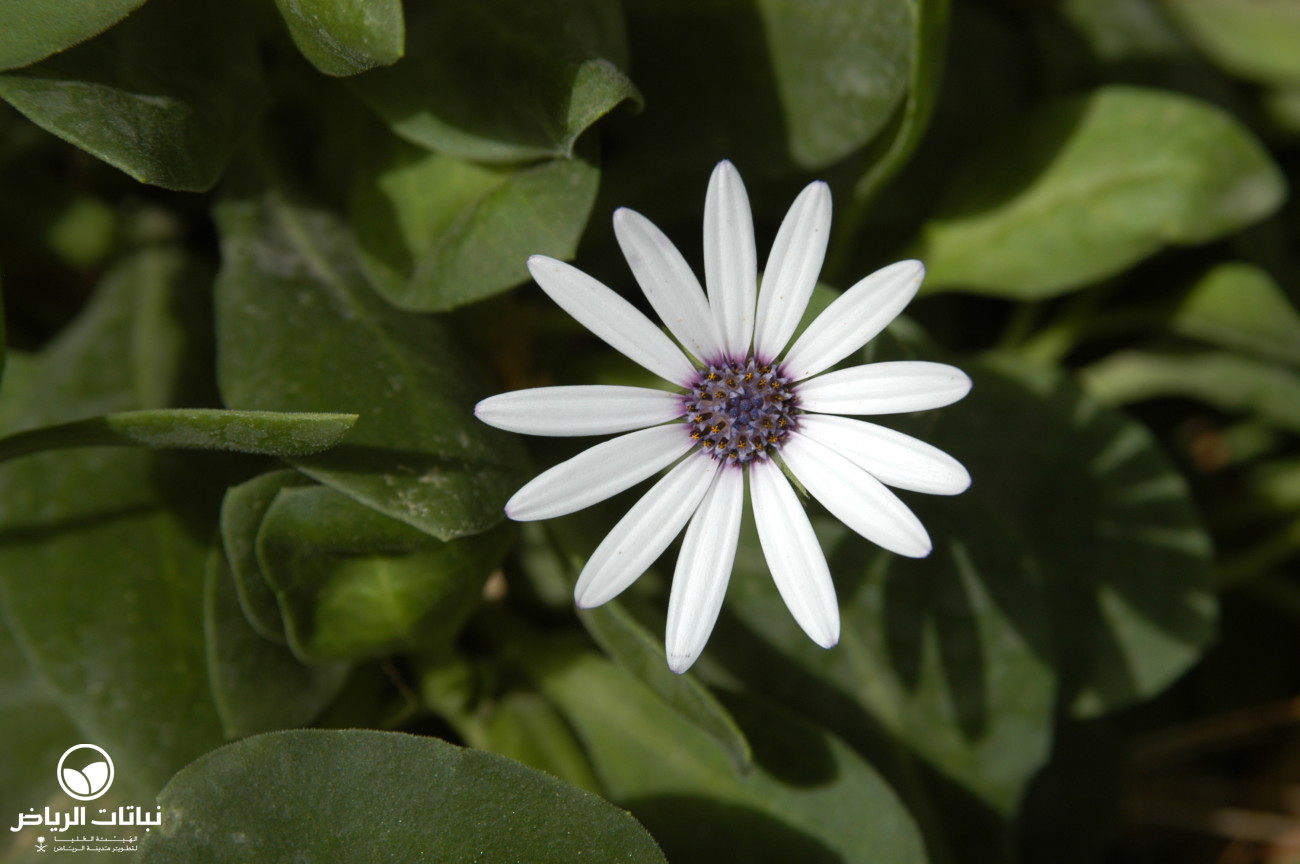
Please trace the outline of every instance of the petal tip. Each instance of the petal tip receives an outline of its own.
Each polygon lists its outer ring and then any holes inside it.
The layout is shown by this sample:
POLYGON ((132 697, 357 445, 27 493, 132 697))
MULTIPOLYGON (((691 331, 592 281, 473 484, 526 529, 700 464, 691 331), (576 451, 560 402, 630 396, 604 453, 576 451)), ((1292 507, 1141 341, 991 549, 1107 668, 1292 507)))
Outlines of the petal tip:
POLYGON ((669 654, 667 657, 667 663, 670 670, 676 674, 680 675, 685 673, 692 667, 698 656, 699 655, 682 653, 680 654, 669 654))

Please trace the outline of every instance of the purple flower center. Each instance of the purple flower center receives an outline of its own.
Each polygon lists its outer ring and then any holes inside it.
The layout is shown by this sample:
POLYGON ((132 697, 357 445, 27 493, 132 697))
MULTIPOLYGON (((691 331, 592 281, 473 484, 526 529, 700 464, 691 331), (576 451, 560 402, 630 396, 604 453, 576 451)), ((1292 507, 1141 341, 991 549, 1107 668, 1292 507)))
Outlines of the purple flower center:
POLYGON ((780 450, 791 431, 797 428, 797 398, 791 383, 778 365, 761 363, 750 357, 744 362, 720 362, 700 371, 695 382, 683 398, 687 413, 685 420, 699 446, 716 459, 740 465, 767 458, 769 453, 780 450))

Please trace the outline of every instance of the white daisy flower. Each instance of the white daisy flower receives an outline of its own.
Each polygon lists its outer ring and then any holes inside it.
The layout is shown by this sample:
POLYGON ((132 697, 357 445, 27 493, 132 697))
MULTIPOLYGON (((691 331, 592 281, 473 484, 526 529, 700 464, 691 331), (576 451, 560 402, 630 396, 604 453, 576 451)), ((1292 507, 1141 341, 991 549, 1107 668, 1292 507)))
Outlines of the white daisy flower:
POLYGON ((919 519, 886 486, 934 494, 959 494, 971 484, 968 473, 956 460, 926 443, 887 428, 840 415, 890 414, 943 407, 967 395, 971 380, 956 367, 930 362, 882 362, 826 372, 880 333, 914 297, 925 272, 920 261, 900 261, 867 276, 835 300, 787 349, 814 288, 824 258, 831 219, 830 188, 815 181, 798 196, 779 229, 759 290, 753 225, 747 195, 735 166, 723 160, 712 173, 706 197, 704 227, 706 295, 691 268, 667 237, 642 215, 623 207, 613 214, 617 239, 639 285, 676 342, 614 291, 562 261, 535 255, 527 262, 534 279, 558 305, 609 345, 678 388, 674 391, 622 386, 558 386, 515 391, 485 399, 474 410, 481 421, 505 430, 548 437, 620 434, 544 472, 520 489, 505 506, 508 517, 521 521, 549 519, 590 507, 672 466, 599 543, 580 575, 574 592, 578 607, 596 607, 619 595, 686 529, 671 588, 666 635, 667 664, 681 674, 702 652, 718 616, 737 548, 746 483, 763 553, 780 593, 798 624, 818 644, 829 649, 840 639, 839 611, 826 559, 784 468, 833 515, 867 539, 902 556, 924 557, 932 544, 919 519))

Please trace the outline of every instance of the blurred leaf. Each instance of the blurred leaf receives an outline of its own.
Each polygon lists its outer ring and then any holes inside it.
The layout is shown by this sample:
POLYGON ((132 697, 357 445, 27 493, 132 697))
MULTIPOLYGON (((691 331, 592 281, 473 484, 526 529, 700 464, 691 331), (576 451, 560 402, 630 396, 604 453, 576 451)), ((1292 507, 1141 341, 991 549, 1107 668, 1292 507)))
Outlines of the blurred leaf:
POLYGON ((1177 310, 1172 323, 1178 332, 1221 346, 1300 366, 1300 314, 1271 276, 1259 267, 1244 262, 1230 262, 1216 266, 1199 280, 1177 310))
POLYGON ((0 75, 0 96, 38 125, 143 182, 181 191, 203 191, 214 185, 235 146, 257 118, 265 99, 252 32, 216 0, 154 0, 126 21, 97 38, 21 70, 0 75))
MULTIPOLYGON (((207 552, 207 531, 191 527, 207 518, 220 493, 192 461, 182 468, 171 454, 97 449, 71 453, 41 454, 0 468, 0 573, 11 631, 84 738, 110 750, 124 784, 152 793, 180 766, 222 739, 204 673, 201 576, 207 552)), ((179 316, 185 305, 205 301, 205 284, 173 253, 155 248, 144 251, 111 270, 82 314, 36 358, 13 364, 0 401, 0 429, 57 422, 81 415, 163 406, 177 389, 192 338, 179 316)))
POLYGON ((901 118, 884 152, 859 180, 854 189, 854 199, 867 200, 902 168, 922 138, 927 128, 939 93, 947 31, 949 0, 918 0, 910 24, 911 70, 901 118))
POLYGON ((444 0, 438 3, 414 4, 408 11, 409 56, 391 68, 375 70, 353 80, 359 93, 401 137, 435 151, 476 161, 501 162, 572 156, 575 141, 584 130, 624 100, 639 102, 639 93, 621 69, 625 64, 626 49, 620 6, 598 0, 537 0, 523 4, 505 0, 444 0))
POLYGON ((484 726, 483 748, 543 770, 571 784, 597 794, 601 786, 581 746, 561 714, 544 699, 535 693, 517 690, 509 692, 495 702, 484 726))
POLYGON ((392 519, 326 487, 281 488, 267 511, 258 536, 257 554, 263 575, 278 597, 290 645, 299 657, 320 660, 351 659, 377 655, 397 649, 449 644, 456 636, 464 620, 481 599, 483 582, 509 547, 504 528, 474 537, 444 543, 402 522, 392 519))
POLYGON ((1295 432, 1300 432, 1300 375, 1277 365, 1226 352, 1201 352, 1186 354, 1166 354, 1142 351, 1120 351, 1083 369, 1083 381, 1090 394, 1109 404, 1121 404, 1161 397, 1177 397, 1197 399, 1229 413, 1257 413, 1260 418, 1295 432))
POLYGON ((371 161, 354 190, 351 216, 367 277, 389 301, 402 308, 418 311, 443 311, 483 299, 529 279, 525 261, 533 253, 564 259, 572 258, 594 202, 600 171, 581 159, 558 159, 523 168, 483 166, 452 156, 433 153, 395 140, 387 162, 371 161))
POLYGON ((0 439, 0 461, 49 450, 97 446, 139 446, 163 449, 221 450, 264 455, 308 455, 336 446, 356 421, 358 415, 230 411, 215 409, 154 409, 115 413, 79 421, 27 430, 0 439))
POLYGON ((832 0, 760 0, 755 4, 766 33, 771 66, 784 115, 789 149, 795 163, 806 169, 820 169, 837 162, 873 139, 890 119, 904 95, 913 65, 913 17, 919 14, 910 0, 873 0, 847 4, 832 0))
POLYGON ((483 674, 486 668, 443 649, 425 657, 419 672, 420 691, 424 704, 449 723, 468 746, 500 754, 540 769, 582 789, 599 794, 600 787, 582 747, 558 711, 534 691, 514 688, 486 694, 485 679, 495 679, 494 670, 483 674))
POLYGON ((1093 54, 1103 61, 1113 62, 1143 58, 1158 58, 1183 57, 1190 52, 1163 12, 1170 4, 1155 0, 1063 0, 1060 10, 1064 18, 1087 42, 1093 54))
POLYGON ((1271 123, 1293 137, 1300 137, 1300 83, 1290 86, 1277 88, 1264 93, 1262 99, 1263 107, 1271 123))
POLYGON ((380 66, 390 65, 402 57, 404 50, 404 27, 401 0, 276 0, 276 4, 288 27, 294 42, 306 58, 323 73, 334 76, 349 76, 380 66))
POLYGON ((209 556, 206 574, 205 625, 208 671, 213 697, 226 737, 232 739, 267 731, 308 725, 339 692, 348 674, 348 666, 339 663, 307 664, 300 661, 284 646, 267 641, 251 629, 241 610, 232 573, 221 550, 215 548, 209 556))
MULTIPOLYGON (((41 677, 31 671, 10 627, 0 620, 0 728, 4 733, 0 740, 0 775, 5 781, 0 787, 0 814, 26 813, 27 808, 48 800, 55 791, 54 767, 69 743, 78 741, 81 734, 63 712, 57 700, 57 694, 41 677)), ((0 849, 9 844, 0 842, 0 849)))
POLYGON ((474 861, 495 864, 591 861, 664 862, 650 835, 628 815, 597 797, 492 753, 463 749, 433 738, 363 730, 331 731, 302 730, 267 734, 226 746, 194 762, 174 777, 158 798, 163 808, 163 828, 144 837, 139 862, 285 860, 379 861, 386 860, 474 861))
POLYGON ((26 0, 0 0, 0 70, 25 66, 90 38, 108 28, 142 5, 146 0, 100 0, 89 4, 79 0, 41 0, 40 4, 26 0))
POLYGON ((1275 84, 1300 84, 1300 3, 1290 0, 1179 0, 1162 4, 1162 8, 1200 50, 1230 74, 1256 81, 1275 84))
POLYGON ((1214 600, 1210 587, 1209 542, 1197 523, 1186 489, 1142 427, 1088 400, 1056 375, 1044 374, 1036 381, 975 368, 973 394, 957 405, 894 424, 951 453, 970 469, 974 486, 957 499, 908 499, 934 538, 935 552, 925 560, 907 560, 881 552, 837 523, 822 523, 822 537, 839 591, 844 633, 840 645, 826 652, 810 642, 790 619, 757 551, 743 539, 727 602, 744 629, 728 628, 726 616, 710 649, 729 671, 787 704, 794 704, 859 747, 870 748, 878 722, 946 778, 1007 819, 1014 813, 1026 784, 1047 758, 1057 711, 1094 715, 1152 696, 1195 661, 1213 636, 1214 600))
POLYGON ((560 651, 552 644, 535 646, 524 659, 546 695, 559 707, 582 741, 610 798, 626 807, 649 828, 674 862, 853 862, 896 864, 926 861, 920 836, 907 810, 875 770, 836 737, 769 708, 736 699, 730 707, 754 747, 755 769, 740 777, 715 742, 623 670, 595 654, 560 651))
POLYGON ((1056 295, 1115 274, 1169 244, 1198 244, 1237 230, 1270 214, 1285 196, 1285 183, 1264 149, 1232 117, 1207 104, 1168 92, 1113 86, 1083 96, 1055 100, 1037 111, 1021 126, 1006 132, 969 162, 938 217, 925 226, 919 256, 927 262, 927 289, 947 288, 1021 299, 1056 295))
POLYGON ((610 602, 599 608, 579 610, 579 618, 602 650, 696 727, 712 738, 726 753, 736 771, 741 774, 751 768, 753 756, 749 743, 731 716, 706 687, 693 676, 675 674, 668 667, 662 645, 617 602, 610 602))
POLYGON ((265 473, 227 490, 223 499, 220 519, 222 540, 226 559, 236 586, 238 601, 249 626, 263 638, 282 643, 287 641, 278 602, 273 591, 264 578, 257 557, 257 537, 265 514, 281 489, 312 484, 313 480, 296 471, 282 470, 265 473))
POLYGON ((476 371, 463 361, 442 326, 433 319, 399 313, 373 295, 360 275, 351 238, 328 213, 292 204, 273 191, 259 198, 227 201, 216 208, 223 249, 223 265, 217 284, 217 331, 219 377, 223 397, 230 407, 255 410, 338 411, 361 414, 346 443, 320 455, 289 458, 294 466, 315 479, 440 539, 476 534, 503 520, 502 504, 520 483, 521 452, 516 438, 485 427, 473 417, 470 406, 487 392, 476 371))

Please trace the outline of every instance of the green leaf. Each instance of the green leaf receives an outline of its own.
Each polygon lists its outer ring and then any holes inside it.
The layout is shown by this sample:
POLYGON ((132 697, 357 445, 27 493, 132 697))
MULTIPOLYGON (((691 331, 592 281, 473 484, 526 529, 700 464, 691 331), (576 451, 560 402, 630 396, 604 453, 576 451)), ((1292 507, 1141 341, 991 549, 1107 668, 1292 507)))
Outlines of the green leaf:
POLYGON ((1300 432, 1300 374, 1277 365, 1226 352, 1202 352, 1182 354, 1168 354, 1134 350, 1117 352, 1083 369, 1084 385, 1094 397, 1111 404, 1121 404, 1161 397, 1178 397, 1196 399, 1228 412, 1256 414, 1262 419, 1295 432, 1300 432))
POLYGON ((884 152, 858 181, 853 192, 855 201, 869 201, 878 189, 901 169, 920 142, 929 123, 939 91, 949 12, 949 0, 919 0, 912 15, 910 38, 911 50, 911 71, 901 119, 884 152))
POLYGON ((1171 24, 1163 6, 1149 0, 1064 0, 1061 6, 1062 17, 1087 42, 1090 50, 1100 60, 1110 63, 1130 60, 1161 58, 1166 61, 1175 58, 1181 61, 1188 59, 1193 52, 1171 24))
POLYGON ((145 836, 138 857, 139 862, 285 860, 377 861, 382 860, 476 861, 485 864, 571 864, 576 861, 664 862, 653 840, 633 818, 597 797, 492 753, 462 749, 433 738, 383 732, 302 730, 264 734, 224 747, 196 761, 174 777, 160 795, 164 827, 145 836))
POLYGON ((214 549, 209 557, 205 585, 205 626, 208 672, 213 698, 227 739, 239 738, 262 732, 309 725, 338 694, 348 674, 348 666, 340 663, 309 664, 299 661, 284 645, 271 642, 258 635, 250 626, 240 607, 233 575, 221 549, 214 549))
POLYGON ((142 5, 146 0, 104 0, 90 4, 75 0, 43 0, 39 4, 23 0, 0 0, 0 70, 25 66, 84 41, 107 29, 142 5))
POLYGON ((289 642, 298 656, 316 660, 354 659, 385 654, 397 649, 449 644, 454 639, 467 616, 481 600, 483 584, 509 546, 504 528, 474 537, 444 543, 402 522, 387 517, 325 487, 314 486, 279 490, 263 520, 258 537, 257 555, 264 576, 279 600, 289 642))
POLYGON ((1082 96, 1055 100, 1031 115, 1023 125, 1007 131, 968 162, 941 211, 924 229, 919 255, 928 264, 927 289, 953 289, 1023 299, 1061 294, 1118 273, 1168 244, 1196 244, 1228 234, 1267 216, 1280 205, 1286 184, 1266 152, 1234 118, 1210 105, 1168 92, 1113 86, 1082 96))
MULTIPOLYGON (((0 775, 6 779, 0 786, 0 811, 6 814, 25 813, 29 807, 48 800, 56 788, 53 773, 61 754, 73 742, 79 740, 80 734, 59 705, 56 694, 46 681, 30 669, 10 627, 0 625, 0 729, 4 729, 4 741, 0 749, 0 775)), ((20 833, 13 841, 13 848, 29 839, 20 833)))
POLYGON ((442 540, 477 534, 501 521, 503 501, 520 485, 522 456, 517 438, 485 427, 473 417, 470 405, 488 391, 476 370, 463 360, 444 328, 434 319, 400 313, 374 296, 361 277, 351 238, 329 214, 292 204, 273 191, 260 198, 226 201, 216 211, 223 244, 223 264, 216 289, 219 382, 224 400, 231 408, 355 413, 362 416, 343 445, 316 456, 288 457, 294 466, 315 479, 442 540))
POLYGON ((1217 345, 1300 367, 1300 314, 1271 276, 1259 267, 1244 262, 1229 262, 1215 267, 1198 280, 1177 310, 1172 323, 1177 332, 1217 345))
POLYGON ((706 687, 693 676, 675 674, 668 668, 661 644, 617 602, 610 602, 599 608, 580 610, 579 618, 602 650, 699 729, 711 737, 727 754, 737 772, 748 771, 752 765, 753 756, 749 743, 731 716, 706 687))
POLYGON ((1300 5, 1292 0, 1180 0, 1164 6, 1166 13, 1194 44, 1214 62, 1231 74, 1259 82, 1285 85, 1300 83, 1300 53, 1295 49, 1300 42, 1300 5))
POLYGON ((294 42, 306 58, 322 72, 334 76, 349 76, 380 66, 390 65, 403 57, 405 37, 401 0, 276 0, 276 4, 288 27, 294 42))
POLYGON ((595 654, 563 651, 551 644, 535 646, 525 660, 547 697, 559 707, 583 743, 610 798, 630 809, 652 832, 674 862, 744 861, 748 862, 831 861, 900 864, 926 861, 922 842, 910 814, 875 770, 835 736, 770 709, 736 698, 730 707, 754 747, 755 768, 743 776, 737 775, 716 743, 625 671, 595 654))
POLYGON ((600 171, 582 159, 558 159, 523 168, 484 166, 449 155, 433 153, 394 139, 387 160, 372 160, 354 188, 351 215, 367 277, 389 301, 402 308, 420 311, 444 311, 486 298, 529 279, 525 261, 533 253, 564 259, 572 258, 594 203, 600 171))
POLYGON ((887 123, 902 100, 913 64, 914 4, 905 0, 874 0, 847 4, 831 0, 759 0, 756 6, 766 34, 771 66, 784 116, 789 150, 796 164, 807 169, 820 169, 839 161, 874 138, 887 123))
POLYGON ((183 191, 203 191, 213 186, 233 149, 258 116, 265 101, 259 63, 250 30, 241 27, 225 6, 212 0, 156 0, 104 35, 26 68, 0 76, 0 95, 36 124, 145 183, 183 191))
POLYGON ((968 366, 975 383, 971 396, 954 406, 892 424, 949 452, 969 468, 974 485, 957 499, 908 497, 936 544, 931 557, 913 561, 882 552, 832 520, 818 526, 840 597, 843 636, 840 645, 826 652, 810 642, 789 617, 756 548, 743 539, 727 602, 746 625, 738 631, 721 626, 710 649, 732 673, 803 710, 861 748, 872 748, 878 723, 938 772, 1007 820, 1014 812, 1028 782, 1048 756, 1056 713, 1099 714, 1156 694, 1198 658, 1215 633, 1209 540, 1198 524, 1185 486, 1143 427, 1085 398, 1058 375, 1045 373, 1035 381, 968 366))
POLYGON ((561 714, 548 702, 536 693, 521 690, 508 692, 495 702, 483 728, 483 748, 538 768, 582 789, 598 793, 601 786, 580 744, 561 714))
POLYGON ((409 11, 409 55, 398 64, 352 79, 360 95, 401 137, 437 152, 484 162, 502 162, 573 156, 574 142, 582 132, 624 100, 640 101, 635 87, 622 71, 626 54, 620 7, 600 0, 540 0, 522 4, 505 0, 446 0, 415 5, 409 11))
POLYGON ((229 411, 214 409, 155 409, 117 413, 20 432, 0 439, 0 462, 28 454, 51 450, 95 446, 140 446, 162 449, 220 450, 265 455, 304 455, 319 452, 337 445, 356 421, 358 415, 229 411))
POLYGON ((273 590, 266 582, 257 559, 257 537, 265 514, 281 489, 312 484, 311 479, 293 469, 265 473, 227 490, 223 499, 220 520, 222 540, 226 558, 235 582, 239 604, 252 630, 264 638, 281 643, 286 643, 284 622, 273 590))
MULTIPOLYGON (((201 583, 208 539, 206 530, 193 530, 210 518, 219 492, 201 464, 147 451, 90 451, 42 454, 0 467, 0 577, 11 632, 83 737, 111 751, 123 783, 152 794, 178 768, 222 739, 204 672, 201 583)), ((183 351, 193 337, 177 315, 188 303, 204 301, 203 286, 189 283, 192 274, 172 252, 150 248, 109 272, 83 313, 37 357, 13 363, 0 400, 0 428, 56 423, 84 414, 159 407, 176 391, 185 365, 183 351)))

